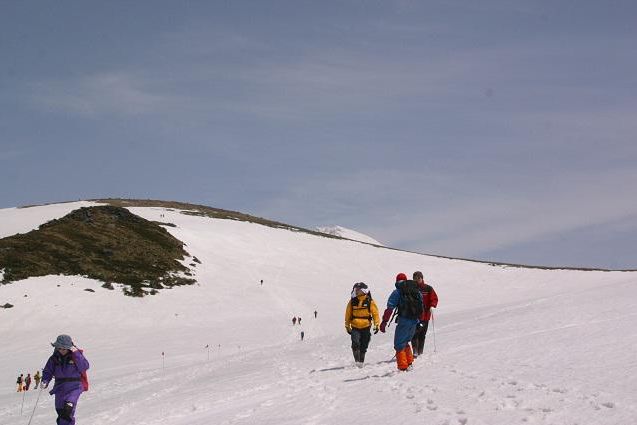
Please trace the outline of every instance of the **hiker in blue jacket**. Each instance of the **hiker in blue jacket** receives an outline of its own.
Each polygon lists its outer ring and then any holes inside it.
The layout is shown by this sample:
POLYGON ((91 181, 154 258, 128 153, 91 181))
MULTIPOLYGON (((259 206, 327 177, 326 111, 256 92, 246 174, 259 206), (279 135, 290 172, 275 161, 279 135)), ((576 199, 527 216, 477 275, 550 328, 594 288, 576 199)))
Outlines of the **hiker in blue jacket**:
POLYGON ((416 283, 412 280, 407 280, 405 273, 399 273, 396 277, 395 290, 390 294, 380 327, 381 332, 385 332, 387 324, 390 322, 394 309, 398 309, 397 316, 397 324, 394 337, 394 348, 396 352, 396 356, 397 366, 399 370, 407 370, 409 366, 413 363, 413 353, 410 342, 414 335, 421 314, 423 310, 422 301, 422 297, 416 283))

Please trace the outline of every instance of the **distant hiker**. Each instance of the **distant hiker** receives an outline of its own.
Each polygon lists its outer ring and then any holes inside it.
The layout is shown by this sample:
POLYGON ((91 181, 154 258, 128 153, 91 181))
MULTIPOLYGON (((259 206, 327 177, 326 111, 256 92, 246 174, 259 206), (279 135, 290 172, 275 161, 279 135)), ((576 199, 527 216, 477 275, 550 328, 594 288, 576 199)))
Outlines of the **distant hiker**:
POLYGON ((423 312, 420 317, 412 342, 414 359, 423 353, 426 335, 428 328, 428 324, 431 319, 431 308, 435 308, 438 304, 438 297, 433 287, 425 283, 422 272, 418 271, 413 273, 413 279, 417 284, 423 300, 423 312))
POLYGON ((315 318, 317 318, 317 312, 315 309, 314 314, 315 318))
POLYGON ((25 379, 24 384, 25 382, 24 389, 26 391, 28 391, 32 380, 30 373, 28 373, 26 378, 25 379))
POLYGON ((423 310, 423 305, 422 296, 416 283, 412 280, 407 280, 405 273, 399 273, 396 277, 395 290, 390 294, 380 327, 381 332, 385 332, 387 324, 393 319, 392 313, 397 307, 397 324, 394 336, 394 348, 396 352, 396 356, 397 366, 399 370, 406 370, 413 362, 413 354, 410 344, 423 310))
POLYGON ((298 320, 298 324, 301 325, 301 317, 299 317, 298 320))
POLYGON ((24 381, 23 374, 20 374, 20 377, 19 375, 16 382, 17 386, 17 392, 22 392, 23 390, 23 383, 24 381))
POLYGON ((58 415, 57 422, 58 425, 75 425, 75 413, 79 397, 82 392, 87 389, 88 383, 84 381, 89 364, 80 349, 75 346, 70 336, 66 335, 59 335, 54 343, 50 343, 54 347, 54 352, 49 358, 43 370, 42 377, 42 388, 47 388, 50 381, 55 377, 55 383, 52 389, 49 393, 55 396, 55 408, 58 415))
POLYGON ((292 320, 293 326, 296 324, 297 318, 295 317, 294 316, 292 320))
POLYGON ((370 328, 374 324, 374 333, 376 334, 379 329, 379 314, 377 306, 371 296, 368 286, 364 282, 359 282, 354 284, 345 313, 345 328, 347 333, 351 335, 351 345, 352 351, 356 365, 360 367, 363 365, 371 336, 370 328))
POLYGON ((302 342, 304 339, 304 331, 301 331, 300 335, 301 339, 302 342))
POLYGON ((260 284, 262 287, 263 283, 263 279, 260 280, 260 284))
POLYGON ((35 374, 33 378, 34 378, 35 384, 34 389, 38 389, 39 384, 41 379, 40 371, 38 369, 35 374))

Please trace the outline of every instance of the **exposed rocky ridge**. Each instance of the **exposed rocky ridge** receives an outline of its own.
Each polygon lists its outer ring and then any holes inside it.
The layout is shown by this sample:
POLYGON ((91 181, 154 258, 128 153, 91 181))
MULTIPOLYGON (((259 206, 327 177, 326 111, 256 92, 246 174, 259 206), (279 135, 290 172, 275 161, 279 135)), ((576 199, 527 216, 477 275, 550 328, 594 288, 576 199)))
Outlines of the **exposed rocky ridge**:
POLYGON ((44 223, 37 230, 0 239, 0 269, 4 270, 2 284, 30 277, 59 274, 84 276, 105 282, 124 284, 124 292, 128 295, 141 296, 148 293, 156 293, 157 289, 195 283, 190 270, 179 261, 189 257, 182 243, 158 224, 144 219, 121 207, 108 205, 78 209, 61 218, 44 223))

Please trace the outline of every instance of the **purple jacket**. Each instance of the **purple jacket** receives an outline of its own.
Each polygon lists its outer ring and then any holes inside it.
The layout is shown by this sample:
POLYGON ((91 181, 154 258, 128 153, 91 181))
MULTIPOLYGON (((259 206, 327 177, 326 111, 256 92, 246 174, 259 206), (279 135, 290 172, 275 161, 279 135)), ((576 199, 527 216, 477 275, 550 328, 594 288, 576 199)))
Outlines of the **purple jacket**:
POLYGON ((83 390, 80 378, 82 372, 86 371, 89 367, 89 363, 80 351, 70 351, 64 356, 59 353, 56 349, 48 360, 43 370, 42 377, 42 382, 50 382, 52 378, 55 378, 55 384, 49 393, 63 396, 68 400, 77 399, 83 390))

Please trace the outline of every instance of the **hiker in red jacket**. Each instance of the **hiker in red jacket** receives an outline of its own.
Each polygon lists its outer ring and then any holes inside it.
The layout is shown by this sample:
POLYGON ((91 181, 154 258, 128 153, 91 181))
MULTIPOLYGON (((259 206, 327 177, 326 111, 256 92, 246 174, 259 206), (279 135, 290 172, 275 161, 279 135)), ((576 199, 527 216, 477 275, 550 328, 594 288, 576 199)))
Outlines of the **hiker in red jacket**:
POLYGON ((438 297, 433 287, 425 283, 422 272, 418 271, 413 273, 413 280, 417 282, 420 291, 422 296, 424 310, 421 315, 419 323, 412 339, 413 355, 416 358, 423 353, 425 339, 428 328, 428 324, 432 317, 431 308, 437 307, 438 303, 438 297))

